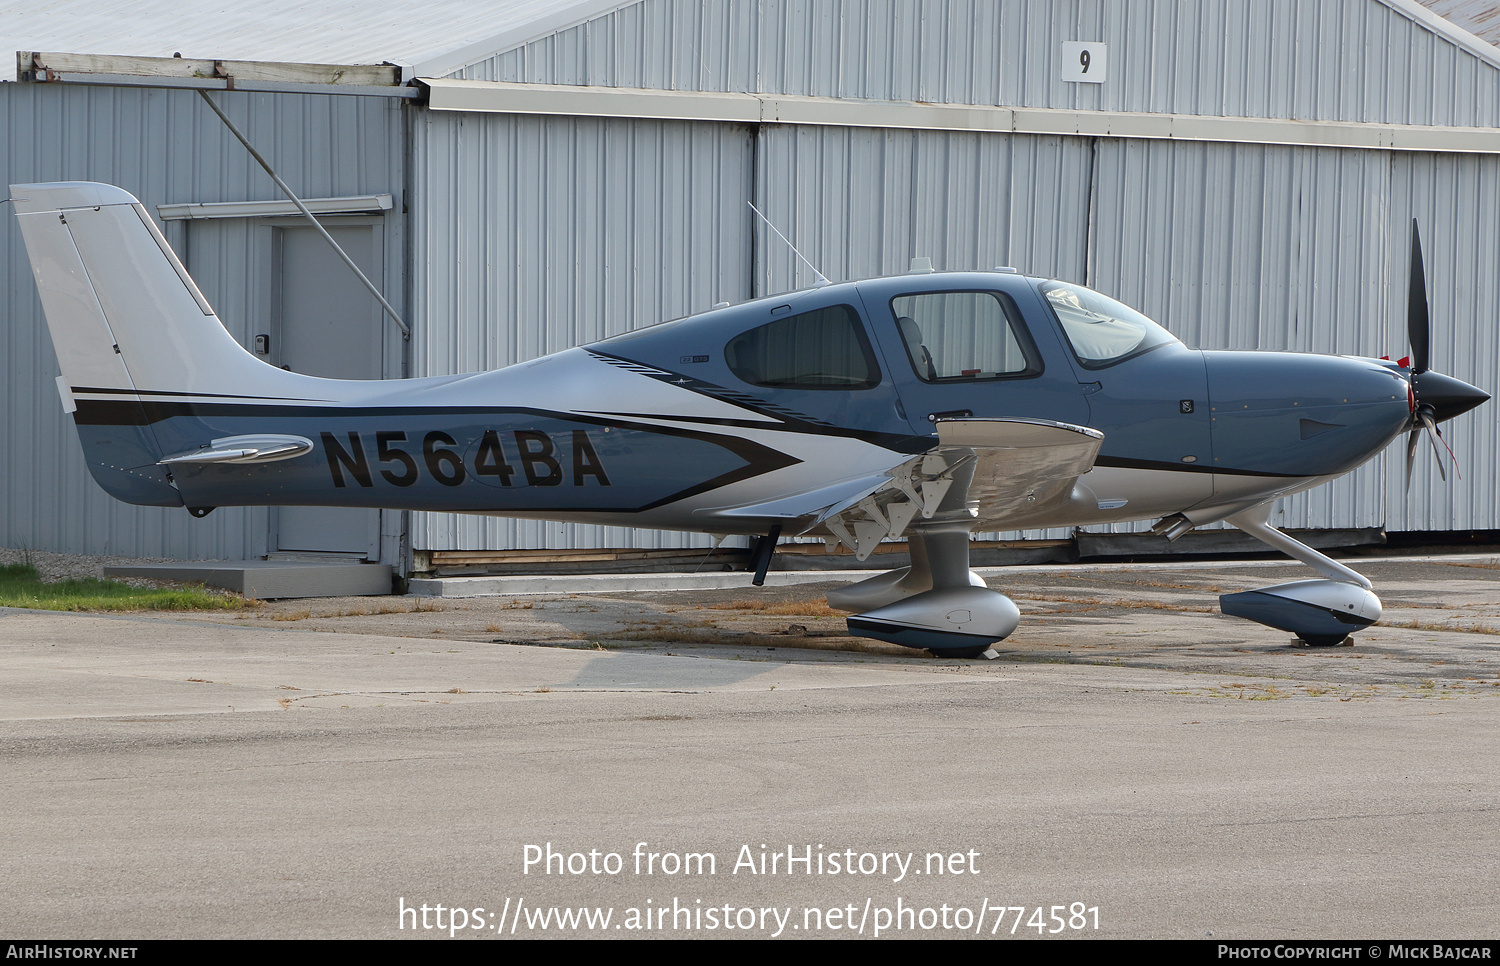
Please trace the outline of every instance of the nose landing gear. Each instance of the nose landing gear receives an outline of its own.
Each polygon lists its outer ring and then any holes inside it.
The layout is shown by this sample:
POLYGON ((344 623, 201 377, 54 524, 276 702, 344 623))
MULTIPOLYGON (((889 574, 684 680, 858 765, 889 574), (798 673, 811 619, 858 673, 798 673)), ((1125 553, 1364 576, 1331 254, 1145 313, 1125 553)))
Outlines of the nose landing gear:
POLYGON ((1286 553, 1325 575, 1325 579, 1297 581, 1219 597, 1223 614, 1248 619, 1267 626, 1291 632, 1309 646, 1337 646, 1344 643, 1352 633, 1374 624, 1381 617, 1382 607, 1367 578, 1288 536, 1268 523, 1270 504, 1266 503, 1228 517, 1228 522, 1276 549, 1286 553))

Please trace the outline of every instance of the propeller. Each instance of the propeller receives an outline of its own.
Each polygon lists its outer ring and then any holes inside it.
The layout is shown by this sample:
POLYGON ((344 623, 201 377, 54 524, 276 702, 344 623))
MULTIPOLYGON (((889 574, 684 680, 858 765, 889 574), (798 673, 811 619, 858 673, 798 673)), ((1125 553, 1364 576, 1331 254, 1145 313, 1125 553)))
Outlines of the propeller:
POLYGON ((1410 380, 1412 419, 1406 447, 1406 484, 1409 489, 1419 437, 1425 431, 1433 448, 1441 478, 1446 482, 1439 442, 1453 456, 1453 452, 1443 439, 1438 423, 1473 409, 1490 398, 1488 394, 1460 380, 1430 370, 1431 322, 1425 282, 1425 272, 1417 222, 1413 218, 1411 236, 1411 253, 1407 313, 1408 340, 1411 349, 1410 380))

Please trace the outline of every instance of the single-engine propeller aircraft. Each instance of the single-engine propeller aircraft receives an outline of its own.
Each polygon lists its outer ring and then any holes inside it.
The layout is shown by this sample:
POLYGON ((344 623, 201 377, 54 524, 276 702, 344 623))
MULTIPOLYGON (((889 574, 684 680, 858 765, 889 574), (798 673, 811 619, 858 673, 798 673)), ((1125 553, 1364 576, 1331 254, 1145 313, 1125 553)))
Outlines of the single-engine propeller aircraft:
POLYGON ((89 182, 10 187, 62 372, 58 382, 95 480, 113 496, 134 504, 184 507, 197 516, 226 505, 326 505, 462 512, 760 536, 753 558, 760 584, 779 535, 820 534, 866 558, 882 538, 907 538, 911 565, 830 593, 854 633, 949 655, 977 655, 1015 630, 1019 609, 969 570, 970 532, 1156 520, 1153 530, 1174 539, 1195 527, 1224 520, 1312 567, 1322 577, 1221 597, 1222 611, 1294 633, 1310 644, 1336 644, 1381 615, 1366 578, 1268 525, 1271 502, 1350 472, 1406 432, 1408 475, 1420 434, 1459 414, 1487 400, 1486 392, 1429 370, 1429 318, 1415 225, 1408 313, 1412 363, 1277 352, 1191 350, 1141 313, 1078 285, 1006 271, 916 274, 829 285, 713 310, 490 372, 419 379, 346 381, 290 373, 261 362, 232 339, 138 201, 121 188, 89 182))

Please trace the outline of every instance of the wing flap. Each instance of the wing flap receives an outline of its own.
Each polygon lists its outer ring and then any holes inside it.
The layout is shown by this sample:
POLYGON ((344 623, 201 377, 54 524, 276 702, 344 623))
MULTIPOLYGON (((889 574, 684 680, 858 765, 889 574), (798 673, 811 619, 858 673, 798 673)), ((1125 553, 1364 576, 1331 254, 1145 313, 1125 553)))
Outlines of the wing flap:
POLYGON ((697 514, 721 519, 754 521, 775 521, 782 524, 789 532, 801 532, 861 501, 890 483, 889 474, 877 474, 853 479, 759 503, 733 507, 698 510, 697 514), (794 526, 798 520, 803 522, 800 528, 794 526))

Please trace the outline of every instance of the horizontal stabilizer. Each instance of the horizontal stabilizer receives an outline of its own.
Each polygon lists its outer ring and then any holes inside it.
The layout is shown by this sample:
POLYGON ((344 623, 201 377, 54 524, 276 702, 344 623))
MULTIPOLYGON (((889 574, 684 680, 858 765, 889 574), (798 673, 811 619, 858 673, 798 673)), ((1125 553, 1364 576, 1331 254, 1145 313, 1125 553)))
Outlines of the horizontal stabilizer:
POLYGON ((215 439, 206 447, 162 458, 158 463, 165 465, 199 463, 266 463, 295 458, 312 451, 314 443, 305 437, 286 435, 243 435, 215 439))

